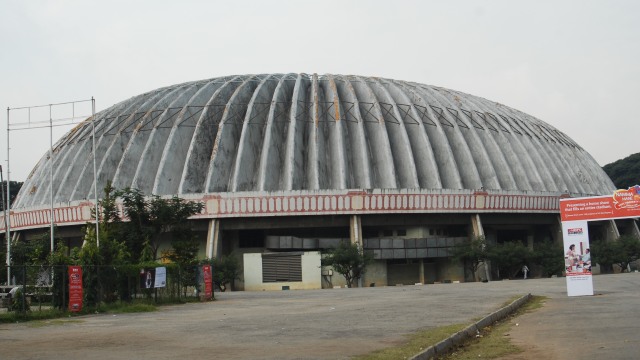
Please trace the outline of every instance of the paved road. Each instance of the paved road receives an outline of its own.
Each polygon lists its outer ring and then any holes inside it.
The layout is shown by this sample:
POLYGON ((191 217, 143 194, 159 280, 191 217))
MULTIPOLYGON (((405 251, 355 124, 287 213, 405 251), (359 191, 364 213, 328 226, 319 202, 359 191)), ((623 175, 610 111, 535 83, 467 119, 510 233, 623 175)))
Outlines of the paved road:
MULTIPOLYGON (((216 302, 163 307, 159 312, 150 313, 90 316, 38 323, 0 325, 0 359, 39 359, 54 358, 77 359, 119 359, 123 358, 160 359, 217 357, 227 359, 343 359, 402 342, 407 335, 418 330, 456 323, 467 323, 489 313, 516 296, 528 293, 549 296, 548 305, 528 318, 532 325, 526 338, 513 331, 512 338, 529 347, 532 353, 542 351, 559 359, 581 357, 606 356, 610 359, 634 358, 640 342, 638 315, 640 311, 639 274, 595 276, 594 281, 597 297, 566 298, 565 278, 435 285, 306 291, 250 292, 220 293, 216 302)), ((517 330, 530 328, 523 319, 517 330)))
POLYGON ((640 272, 629 274, 605 275, 593 276, 595 296, 575 297, 568 298, 565 293, 554 288, 531 290, 535 294, 550 296, 544 307, 532 313, 521 316, 514 320, 519 326, 512 328, 510 335, 514 342, 528 350, 522 355, 509 357, 513 359, 538 359, 543 357, 547 360, 580 359, 640 359, 640 272))

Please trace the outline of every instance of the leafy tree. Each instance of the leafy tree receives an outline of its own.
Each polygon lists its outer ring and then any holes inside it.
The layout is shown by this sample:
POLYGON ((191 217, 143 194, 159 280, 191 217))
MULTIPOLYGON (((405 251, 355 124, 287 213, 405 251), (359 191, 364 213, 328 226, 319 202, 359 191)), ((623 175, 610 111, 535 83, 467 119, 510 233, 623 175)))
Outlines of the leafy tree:
POLYGON ((465 267, 473 276, 475 281, 477 281, 477 272, 479 265, 487 259, 487 246, 485 236, 478 236, 468 241, 462 242, 450 250, 450 256, 457 261, 462 261, 465 267))
POLYGON ((606 272, 612 271, 612 265, 618 265, 623 272, 627 270, 627 266, 632 262, 638 260, 640 257, 640 239, 634 236, 628 235, 623 235, 614 241, 609 242, 605 241, 594 242, 591 246, 593 251, 591 251, 592 255, 592 263, 598 263, 601 267, 601 271, 606 272))
POLYGON ((367 252, 362 252, 359 245, 346 242, 340 242, 338 246, 326 252, 321 261, 322 266, 331 266, 337 272, 344 276, 348 287, 351 288, 354 282, 361 278, 364 274, 368 265, 373 261, 373 257, 371 253, 367 252))
POLYGON ((48 262, 52 266, 53 272, 52 303, 53 307, 60 309, 64 308, 67 305, 62 302, 63 298, 68 298, 68 287, 63 286, 66 283, 65 278, 67 275, 67 266, 74 263, 74 259, 67 255, 69 252, 69 248, 65 245, 63 241, 58 241, 55 247, 54 252, 50 254, 48 262), (63 294, 67 294, 64 297, 63 294))
POLYGON ((131 250, 134 259, 140 259, 143 253, 156 261, 161 234, 170 232, 175 228, 181 228, 190 216, 200 213, 204 207, 204 204, 187 201, 176 196, 170 199, 164 199, 156 195, 147 200, 138 189, 127 188, 117 193, 123 199, 124 213, 131 221, 124 224, 124 234, 128 245, 131 250))
MULTIPOLYGON (((10 204, 14 204, 13 203, 24 182, 10 181, 9 186, 10 184, 10 204)), ((0 190, 4 194, 0 196, 0 200, 5 200, 0 202, 0 211, 4 211, 6 204, 6 198, 7 182, 5 179, 0 185, 0 190)))
POLYGON ((491 262, 492 266, 496 269, 498 278, 514 278, 522 268, 522 266, 527 264, 531 258, 531 251, 519 241, 513 241, 493 245, 488 248, 488 258, 491 262))
POLYGON ((549 241, 538 243, 534 243, 534 248, 531 259, 532 263, 539 265, 543 276, 548 277, 555 275, 561 275, 564 268, 564 261, 562 245, 549 241))
POLYGON ((632 186, 640 184, 640 152, 629 156, 623 159, 618 160, 612 163, 605 165, 603 169, 611 179, 618 189, 626 189, 632 186))
POLYGON ((182 225, 174 228, 172 232, 172 250, 165 253, 165 257, 177 264, 180 268, 180 282, 186 295, 187 286, 199 286, 197 276, 198 262, 197 258, 199 247, 199 243, 188 226, 182 225))
POLYGON ((214 260, 213 269, 213 282, 220 290, 224 292, 228 288, 232 287, 234 281, 238 279, 240 274, 240 269, 239 262, 236 256, 233 253, 214 260))
POLYGON ((619 260, 616 264, 624 271, 628 269, 628 265, 632 262, 637 261, 640 257, 640 238, 630 235, 622 235, 615 241, 621 249, 621 252, 619 260))

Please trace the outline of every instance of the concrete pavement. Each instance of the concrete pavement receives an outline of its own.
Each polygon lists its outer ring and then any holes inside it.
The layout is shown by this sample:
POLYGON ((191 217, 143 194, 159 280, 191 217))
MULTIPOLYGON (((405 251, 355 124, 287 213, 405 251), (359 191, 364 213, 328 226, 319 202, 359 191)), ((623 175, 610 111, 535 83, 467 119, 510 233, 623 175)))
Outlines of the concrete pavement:
POLYGON ((216 293, 218 300, 214 302, 163 307, 159 312, 149 313, 85 316, 36 324, 0 324, 0 351, 3 359, 60 358, 72 359, 101 358, 172 359, 178 356, 192 358, 211 356, 227 359, 342 359, 400 343, 410 334, 419 330, 457 323, 467 324, 490 313, 516 297, 529 293, 550 297, 545 307, 523 318, 511 337, 520 342, 558 359, 581 357, 606 356, 610 359, 635 358, 640 342, 640 327, 637 320, 640 309, 640 273, 594 276, 594 287, 598 296, 567 298, 564 278, 500 281, 494 282, 300 291, 216 293), (521 329, 527 336, 518 336, 521 329))

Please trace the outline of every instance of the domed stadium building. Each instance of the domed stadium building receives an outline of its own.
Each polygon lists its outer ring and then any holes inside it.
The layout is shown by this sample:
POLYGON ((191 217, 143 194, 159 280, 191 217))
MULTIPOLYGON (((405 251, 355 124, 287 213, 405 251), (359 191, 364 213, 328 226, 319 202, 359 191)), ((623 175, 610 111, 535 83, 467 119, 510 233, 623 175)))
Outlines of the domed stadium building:
MULTIPOLYGON (((92 219, 95 153, 98 192, 110 181, 116 189, 136 188, 147 194, 175 196, 204 203, 204 211, 190 220, 201 241, 201 257, 238 256, 243 265, 243 277, 235 286, 240 289, 320 288, 345 284, 341 276, 320 268, 320 251, 344 241, 359 243, 376 258, 365 274, 364 284, 376 286, 472 280, 459 262, 451 261, 448 250, 456 244, 484 234, 489 242, 521 241, 529 246, 541 241, 561 241, 559 202, 560 198, 611 194, 616 188, 594 159, 568 136, 540 120, 512 108, 462 92, 416 83, 374 77, 304 74, 235 75, 161 88, 118 103, 78 125, 53 146, 53 190, 49 180, 51 161, 47 152, 24 183, 11 212, 11 228, 22 240, 37 236, 48 229, 51 197, 53 192, 54 218, 60 233, 73 247, 82 243, 82 226, 92 219), (95 124, 95 152, 91 135, 95 124)), ((618 231, 614 222, 596 222, 591 232, 605 237, 618 231)))

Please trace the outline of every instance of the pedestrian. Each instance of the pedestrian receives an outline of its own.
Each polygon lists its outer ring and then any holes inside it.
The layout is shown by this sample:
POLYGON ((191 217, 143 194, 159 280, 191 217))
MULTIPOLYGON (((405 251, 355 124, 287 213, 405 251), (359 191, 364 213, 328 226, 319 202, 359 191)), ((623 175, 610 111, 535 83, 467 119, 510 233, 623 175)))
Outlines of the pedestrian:
POLYGON ((526 264, 524 266, 523 264, 522 270, 524 277, 524 279, 527 279, 527 274, 529 270, 529 269, 526 264))

